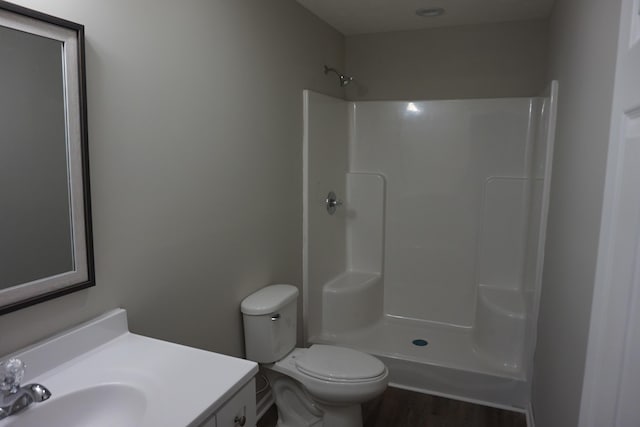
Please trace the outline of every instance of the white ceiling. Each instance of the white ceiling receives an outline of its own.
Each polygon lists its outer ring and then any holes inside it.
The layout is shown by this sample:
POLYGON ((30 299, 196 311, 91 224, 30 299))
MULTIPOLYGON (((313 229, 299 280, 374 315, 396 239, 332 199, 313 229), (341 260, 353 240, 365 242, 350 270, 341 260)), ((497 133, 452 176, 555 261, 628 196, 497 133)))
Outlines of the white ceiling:
POLYGON ((302 5, 345 35, 410 30, 448 26, 503 22, 547 17, 551 10, 554 0, 296 0, 302 5), (415 14, 417 8, 443 7, 446 11, 443 16, 432 18, 420 17, 415 14))

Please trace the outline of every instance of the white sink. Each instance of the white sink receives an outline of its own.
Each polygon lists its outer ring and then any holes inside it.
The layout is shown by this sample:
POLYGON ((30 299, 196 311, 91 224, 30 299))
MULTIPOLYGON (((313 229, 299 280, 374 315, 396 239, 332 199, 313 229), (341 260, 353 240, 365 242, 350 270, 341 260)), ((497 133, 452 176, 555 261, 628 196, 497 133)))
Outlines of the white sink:
POLYGON ((67 427, 155 427, 159 426, 192 427, 208 424, 208 420, 227 401, 250 381, 257 372, 257 365, 253 362, 183 346, 133 334, 128 331, 126 312, 119 309, 108 313, 92 321, 9 356, 21 358, 26 364, 26 374, 23 383, 38 383, 43 385, 53 394, 49 400, 31 405, 22 412, 0 420, 0 427, 62 426, 67 427))
POLYGON ((38 427, 55 424, 68 427, 84 427, 88 426, 97 427, 136 427, 143 422, 147 408, 147 400, 143 391, 131 386, 122 384, 103 384, 56 397, 40 404, 34 405, 24 412, 7 419, 9 427, 38 427))

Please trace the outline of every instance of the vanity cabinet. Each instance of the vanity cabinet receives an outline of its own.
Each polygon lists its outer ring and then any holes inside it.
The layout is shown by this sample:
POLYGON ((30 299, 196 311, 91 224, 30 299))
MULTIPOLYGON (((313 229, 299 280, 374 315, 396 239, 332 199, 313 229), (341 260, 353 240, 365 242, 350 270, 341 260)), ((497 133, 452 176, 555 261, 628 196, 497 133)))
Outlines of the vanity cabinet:
POLYGON ((215 414, 210 417, 201 427, 255 427, 257 421, 256 416, 255 379, 253 379, 241 389, 218 409, 215 414))

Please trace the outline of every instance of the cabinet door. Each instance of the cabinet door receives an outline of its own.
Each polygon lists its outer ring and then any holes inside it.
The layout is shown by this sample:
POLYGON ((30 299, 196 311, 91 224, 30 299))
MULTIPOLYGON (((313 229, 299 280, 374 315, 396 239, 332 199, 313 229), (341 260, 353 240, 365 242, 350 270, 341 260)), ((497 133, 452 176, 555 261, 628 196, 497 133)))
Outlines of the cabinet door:
POLYGON ((233 396, 216 414, 217 427, 255 427, 256 423, 256 407, 255 380, 253 379, 233 396))

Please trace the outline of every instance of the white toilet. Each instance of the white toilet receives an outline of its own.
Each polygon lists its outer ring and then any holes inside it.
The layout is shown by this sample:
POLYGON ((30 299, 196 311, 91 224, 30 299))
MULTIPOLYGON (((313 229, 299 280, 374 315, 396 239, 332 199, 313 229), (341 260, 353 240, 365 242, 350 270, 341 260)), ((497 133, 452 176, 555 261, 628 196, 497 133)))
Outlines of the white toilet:
POLYGON ((360 404, 377 396, 386 389, 388 381, 388 371, 385 365, 373 356, 346 348, 324 345, 313 345, 309 348, 296 348, 297 299, 298 291, 293 285, 269 285, 242 300, 241 308, 243 315, 247 358, 262 364, 270 381, 278 410, 278 427, 362 427, 362 418, 360 404))

